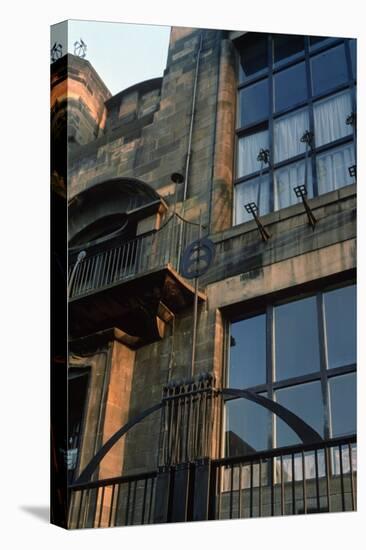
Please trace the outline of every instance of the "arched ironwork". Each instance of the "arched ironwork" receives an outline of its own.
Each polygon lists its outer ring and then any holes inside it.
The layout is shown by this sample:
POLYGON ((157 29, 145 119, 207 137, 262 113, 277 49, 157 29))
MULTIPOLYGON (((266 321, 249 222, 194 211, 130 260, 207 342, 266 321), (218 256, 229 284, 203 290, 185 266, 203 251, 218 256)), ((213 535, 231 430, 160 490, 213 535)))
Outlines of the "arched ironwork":
MULTIPOLYGON (((280 417, 298 436, 304 444, 316 444, 323 441, 322 437, 310 426, 299 417, 280 404, 275 402, 268 398, 257 395, 249 391, 245 390, 230 388, 224 388, 216 392, 224 397, 243 398, 256 403, 280 417)), ((123 436, 134 426, 153 413, 164 407, 167 401, 163 399, 162 401, 143 411, 128 422, 115 432, 111 437, 101 448, 83 470, 74 484, 88 483, 93 473, 101 461, 109 451, 118 441, 123 436)), ((179 400, 181 396, 179 392, 176 393, 179 400)))

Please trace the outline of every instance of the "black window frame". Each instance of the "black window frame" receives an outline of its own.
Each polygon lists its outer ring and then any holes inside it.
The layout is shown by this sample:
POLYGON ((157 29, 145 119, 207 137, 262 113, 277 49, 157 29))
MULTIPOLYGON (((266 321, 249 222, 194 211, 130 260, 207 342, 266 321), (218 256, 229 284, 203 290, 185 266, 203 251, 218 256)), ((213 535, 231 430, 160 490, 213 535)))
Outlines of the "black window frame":
MULTIPOLYGON (((237 316, 228 319, 228 335, 226 355, 226 366, 224 376, 226 386, 229 387, 230 365, 231 324, 240 321, 264 314, 266 315, 266 383, 251 387, 239 388, 248 390, 256 394, 266 393, 269 399, 275 399, 275 392, 280 389, 293 387, 312 382, 320 382, 321 386, 322 402, 324 409, 324 437, 326 441, 332 439, 331 428, 331 414, 330 391, 328 380, 340 377, 346 374, 356 373, 356 385, 357 383, 357 362, 339 367, 329 368, 328 364, 326 335, 324 294, 330 291, 351 286, 355 286, 357 292, 356 281, 352 279, 327 285, 316 290, 312 289, 299 295, 295 293, 280 299, 270 301, 261 307, 256 308, 245 315, 237 316), (309 374, 276 380, 275 369, 275 329, 274 310, 277 306, 311 297, 316 297, 320 361, 320 366, 319 370, 309 374)), ((267 449, 277 449, 275 424, 276 418, 274 414, 270 413, 271 417, 267 449)), ((227 431, 226 416, 223 425, 224 435, 227 431)), ((223 451, 226 455, 226 442, 223 451)), ((228 402, 234 398, 228 398, 228 402)))
MULTIPOLYGON (((309 129, 314 135, 314 103, 320 100, 325 99, 340 92, 349 90, 351 102, 352 111, 356 113, 356 103, 357 75, 353 75, 350 43, 356 39, 350 38, 329 38, 310 47, 310 36, 304 36, 304 52, 293 58, 274 64, 273 59, 273 39, 277 35, 269 33, 267 37, 268 64, 267 71, 259 73, 239 83, 239 73, 240 57, 238 49, 236 55, 238 81, 237 92, 238 97, 237 104, 234 163, 234 201, 236 201, 236 195, 235 190, 236 186, 260 176, 261 172, 260 162, 257 170, 241 177, 237 177, 239 138, 255 133, 256 129, 261 130, 268 129, 269 153, 270 165, 263 165, 262 174, 268 174, 270 182, 269 213, 275 212, 274 181, 274 175, 276 170, 300 161, 305 161, 306 152, 276 163, 274 161, 274 124, 277 119, 303 108, 308 109, 309 123, 309 129), (346 82, 317 95, 312 95, 311 66, 311 59, 317 55, 343 44, 345 51, 348 78, 346 82), (307 82, 307 99, 275 113, 274 98, 274 76, 279 73, 302 62, 306 63, 305 67, 307 82), (268 118, 240 127, 240 92, 247 87, 268 78, 269 95, 268 118)), ((356 131, 346 136, 316 148, 314 139, 312 150, 308 154, 311 164, 311 172, 314 197, 319 197, 316 160, 318 154, 346 144, 354 143, 355 164, 357 164, 357 140, 356 131)), ((236 203, 233 212, 233 225, 239 225, 235 218, 236 203)), ((296 199, 294 193, 294 205, 296 199)))

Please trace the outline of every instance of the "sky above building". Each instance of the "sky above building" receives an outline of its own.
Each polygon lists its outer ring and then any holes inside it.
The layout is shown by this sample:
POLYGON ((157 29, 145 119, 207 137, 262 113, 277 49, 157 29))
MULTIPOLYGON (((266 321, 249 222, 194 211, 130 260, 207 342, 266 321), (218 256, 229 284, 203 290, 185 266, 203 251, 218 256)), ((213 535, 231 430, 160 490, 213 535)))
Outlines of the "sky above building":
MULTIPOLYGON (((69 20, 68 25, 67 51, 74 54, 74 44, 82 39, 87 46, 86 59, 91 63, 113 95, 134 84, 152 78, 162 76, 166 65, 170 31, 170 26, 163 26, 91 21, 69 20)), ((61 23, 52 27, 51 39, 52 45, 56 42, 61 44, 65 54, 65 25, 61 23)))

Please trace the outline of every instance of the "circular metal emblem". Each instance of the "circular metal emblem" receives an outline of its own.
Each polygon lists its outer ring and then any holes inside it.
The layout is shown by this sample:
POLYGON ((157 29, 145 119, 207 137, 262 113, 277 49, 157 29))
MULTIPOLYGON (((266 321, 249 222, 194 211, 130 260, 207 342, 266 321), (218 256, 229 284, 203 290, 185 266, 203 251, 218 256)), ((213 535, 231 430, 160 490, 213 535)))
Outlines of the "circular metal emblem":
POLYGON ((184 277, 188 279, 192 279, 203 275, 209 268, 214 257, 215 248, 213 242, 207 238, 194 240, 185 250, 182 259, 181 272, 184 277))

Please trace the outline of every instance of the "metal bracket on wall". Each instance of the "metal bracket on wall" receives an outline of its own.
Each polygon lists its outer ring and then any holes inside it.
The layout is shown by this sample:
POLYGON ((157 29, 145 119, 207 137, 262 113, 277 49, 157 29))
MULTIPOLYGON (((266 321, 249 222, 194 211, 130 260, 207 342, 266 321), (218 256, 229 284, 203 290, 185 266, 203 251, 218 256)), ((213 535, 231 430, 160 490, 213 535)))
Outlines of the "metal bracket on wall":
POLYGON ((297 197, 302 199, 303 204, 308 218, 309 223, 314 230, 317 221, 309 205, 306 197, 307 195, 307 190, 305 186, 306 185, 300 185, 293 188, 293 189, 297 197))
POLYGON ((244 207, 249 214, 251 214, 256 222, 259 231, 263 241, 266 242, 271 236, 267 230, 265 228, 260 220, 258 216, 258 208, 256 204, 257 203, 252 202, 244 205, 244 207))

